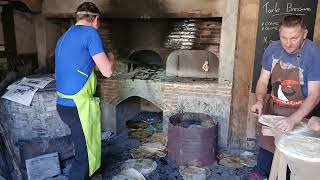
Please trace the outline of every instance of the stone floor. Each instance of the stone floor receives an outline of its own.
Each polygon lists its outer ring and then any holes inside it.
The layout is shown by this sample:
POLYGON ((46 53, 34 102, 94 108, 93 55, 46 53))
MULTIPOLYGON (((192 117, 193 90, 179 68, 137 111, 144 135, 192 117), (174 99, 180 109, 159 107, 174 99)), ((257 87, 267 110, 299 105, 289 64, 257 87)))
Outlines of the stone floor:
MULTIPOLYGON (((103 149, 103 158, 104 156, 103 168, 101 172, 103 175, 103 180, 110 180, 116 175, 120 172, 121 168, 120 168, 124 161, 132 158, 129 152, 130 149, 138 147, 140 143, 138 139, 131 139, 127 137, 125 133, 113 138, 108 142, 105 145, 103 149)), ((172 160, 167 156, 163 157, 154 157, 153 160, 157 162, 157 169, 147 176, 146 177, 147 180, 183 180, 183 178, 179 172, 179 166, 172 160)), ((211 165, 207 167, 210 171, 210 172, 207 178, 209 180, 244 180, 248 172, 252 170, 252 168, 243 166, 238 168, 233 168, 221 165, 216 161, 211 165)), ((244 151, 243 150, 235 149, 224 151, 224 153, 238 154, 244 151)))
MULTIPOLYGON (((129 128, 124 130, 119 134, 103 139, 102 144, 102 164, 101 168, 97 173, 98 175, 91 179, 93 180, 111 180, 119 174, 125 161, 129 159, 133 159, 131 150, 140 146, 144 141, 144 139, 132 137, 129 128)), ((203 179, 214 180, 245 180, 245 177, 252 168, 256 162, 254 153, 238 149, 228 149, 226 150, 219 150, 219 151, 216 157, 216 161, 207 167, 203 167, 205 170, 205 178, 198 178, 192 175, 193 178, 187 178, 187 180, 199 180, 203 179), (243 159, 243 152, 251 154, 251 158, 247 162, 248 158, 243 159)), ((157 163, 156 169, 149 174, 143 176, 148 180, 181 180, 186 179, 180 174, 181 168, 165 154, 161 157, 156 155, 149 158, 157 163)), ((147 126, 148 130, 154 133, 159 132, 158 124, 160 121, 162 124, 162 117, 158 117, 148 114, 144 114, 138 118, 144 119, 149 124, 156 124, 158 125, 153 127, 147 126)), ((69 170, 71 165, 72 159, 67 160, 69 161, 61 163, 62 174, 56 177, 47 179, 48 180, 67 180, 69 170)))
MULTIPOLYGON (((103 155, 102 168, 99 170, 98 175, 90 180, 110 180, 118 174, 121 170, 121 166, 127 159, 133 159, 129 151, 133 148, 137 148, 140 144, 140 141, 138 139, 134 139, 128 138, 127 133, 125 132, 113 137, 107 141, 103 141, 103 155)), ((207 175, 206 180, 246 180, 245 176, 252 170, 252 167, 240 166, 242 167, 236 167, 220 164, 217 159, 213 164, 205 168, 210 171, 207 175)), ((179 172, 179 166, 172 160, 168 156, 162 157, 155 156, 151 159, 157 162, 157 167, 154 171, 145 177, 148 180, 184 180, 183 176, 179 172)), ((46 180, 67 180, 68 175, 68 171, 70 167, 70 160, 64 169, 62 166, 62 173, 59 177, 49 178, 46 180)), ((225 154, 239 154, 246 151, 238 149, 229 149, 222 152, 225 154)), ((186 179, 189 180, 202 180, 200 179, 186 179)))

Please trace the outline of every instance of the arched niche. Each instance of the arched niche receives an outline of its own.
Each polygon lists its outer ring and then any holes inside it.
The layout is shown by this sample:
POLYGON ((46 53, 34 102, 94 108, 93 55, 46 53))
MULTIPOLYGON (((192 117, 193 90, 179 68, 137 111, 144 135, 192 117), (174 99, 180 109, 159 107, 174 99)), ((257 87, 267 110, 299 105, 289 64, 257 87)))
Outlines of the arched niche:
POLYGON ((161 116, 162 121, 163 113, 162 109, 158 106, 152 102, 148 100, 138 96, 132 96, 125 99, 119 103, 116 107, 116 114, 117 132, 120 132, 127 129, 126 124, 127 120, 135 120, 140 117, 139 116, 141 113, 148 114, 148 116, 152 116, 153 114, 157 116, 161 116))
POLYGON ((129 55, 129 60, 133 62, 133 63, 145 65, 154 65, 162 67, 164 67, 164 64, 162 59, 160 55, 156 52, 152 50, 138 50, 136 51, 135 51, 129 55))

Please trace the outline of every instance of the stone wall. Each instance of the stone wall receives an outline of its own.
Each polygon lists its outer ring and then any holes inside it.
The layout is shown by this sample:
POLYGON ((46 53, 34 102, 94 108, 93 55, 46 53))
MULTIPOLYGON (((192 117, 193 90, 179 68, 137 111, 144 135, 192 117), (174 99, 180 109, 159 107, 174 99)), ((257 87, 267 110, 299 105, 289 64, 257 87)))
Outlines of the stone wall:
POLYGON ((20 54, 26 54, 35 53, 37 52, 35 28, 33 22, 33 15, 19 11, 15 10, 14 13, 15 33, 16 39, 17 53, 20 54))
MULTIPOLYGON (((15 32, 17 49, 17 53, 20 54, 25 54, 36 53, 37 49, 36 50, 35 31, 34 26, 31 14, 15 10, 14 13, 15 32)), ((0 45, 4 44, 2 25, 1 20, 0 23, 0 45)), ((0 14, 1 12, 2 10, 1 8, 0 10, 0 14)), ((1 18, 1 14, 0 15, 0 19, 1 18)))
MULTIPOLYGON (((35 67, 37 66, 35 62, 38 60, 36 59, 37 53, 37 49, 36 40, 35 35, 36 37, 33 21, 33 15, 29 13, 20 11, 18 10, 13 10, 13 18, 14 28, 12 33, 13 33, 16 40, 15 46, 17 53, 19 61, 20 59, 24 64, 25 65, 29 65, 35 67)), ((0 21, 0 51, 4 52, 5 46, 4 47, 5 44, 3 34, 3 24, 1 20, 0 21)), ((3 55, 0 59, 0 70, 8 70, 8 64, 5 53, 3 53, 3 55)), ((2 7, 0 10, 0 17, 1 19, 1 14, 3 10, 2 11, 2 7)), ((8 41, 7 44, 9 44, 8 41)))
POLYGON ((0 98, 0 121, 3 126, 7 132, 16 153, 17 157, 19 157, 19 153, 17 141, 22 140, 36 138, 40 138, 47 137, 51 138, 64 136, 71 133, 69 129, 60 119, 57 111, 56 110, 56 91, 41 91, 36 93, 33 99, 31 106, 26 106, 4 99, 0 98))
MULTIPOLYGON (((102 100, 105 104, 108 104, 107 108, 109 113, 104 117, 104 121, 113 121, 117 118, 111 116, 115 114, 117 104, 132 96, 138 96, 151 102, 163 111, 163 116, 164 131, 167 131, 168 121, 170 116, 179 112, 191 112, 204 113, 209 115, 218 121, 218 146, 225 149, 227 146, 229 126, 229 118, 231 95, 231 87, 226 85, 220 85, 214 82, 197 81, 195 82, 191 81, 187 82, 169 82, 146 80, 123 80, 99 79, 99 85, 98 89, 102 100)), ((122 131, 118 127, 114 127, 113 131, 122 131)), ((110 124, 116 124, 111 122, 110 122, 110 124)))

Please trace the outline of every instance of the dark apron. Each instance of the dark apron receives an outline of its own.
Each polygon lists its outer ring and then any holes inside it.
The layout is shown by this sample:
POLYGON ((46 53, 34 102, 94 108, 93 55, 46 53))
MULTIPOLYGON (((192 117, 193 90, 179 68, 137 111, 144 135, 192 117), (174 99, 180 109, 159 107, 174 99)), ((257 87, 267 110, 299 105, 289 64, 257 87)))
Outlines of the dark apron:
MULTIPOLYGON (((301 86, 300 81, 300 60, 301 54, 299 51, 296 56, 296 68, 286 69, 282 68, 281 65, 282 61, 281 58, 282 52, 279 59, 279 60, 274 67, 272 71, 271 77, 272 89, 271 96, 267 109, 265 113, 268 114, 284 116, 289 116, 297 110, 303 102, 305 98, 303 95, 301 86)), ((257 145, 273 153, 275 149, 274 138, 273 136, 262 136, 260 131, 257 137, 257 145)), ((258 125, 258 128, 261 128, 261 125, 258 125)))

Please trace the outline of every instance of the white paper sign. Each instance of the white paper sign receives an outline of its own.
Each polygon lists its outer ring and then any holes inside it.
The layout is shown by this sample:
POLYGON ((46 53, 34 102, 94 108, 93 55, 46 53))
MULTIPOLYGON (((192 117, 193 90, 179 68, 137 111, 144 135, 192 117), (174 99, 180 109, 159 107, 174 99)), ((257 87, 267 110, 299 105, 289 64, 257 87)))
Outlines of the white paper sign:
POLYGON ((35 93, 39 88, 43 88, 52 81, 55 79, 48 77, 32 78, 28 78, 24 77, 24 78, 11 84, 7 88, 8 91, 2 96, 2 98, 10 100, 27 106, 30 106, 35 93))
POLYGON ((30 106, 34 95, 38 88, 36 88, 29 86, 24 85, 20 85, 13 88, 12 88, 3 95, 2 98, 10 100, 27 106, 30 106))

